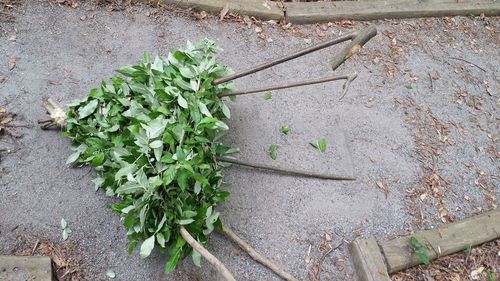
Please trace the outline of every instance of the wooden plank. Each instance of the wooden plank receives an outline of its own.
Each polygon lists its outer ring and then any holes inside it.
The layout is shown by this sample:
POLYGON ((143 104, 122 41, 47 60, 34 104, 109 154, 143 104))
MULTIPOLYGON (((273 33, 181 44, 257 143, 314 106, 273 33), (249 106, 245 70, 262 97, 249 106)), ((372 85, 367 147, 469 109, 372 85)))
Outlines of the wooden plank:
POLYGON ((370 239, 358 240, 354 241, 349 245, 349 249, 355 268, 357 274, 360 281, 390 281, 384 261, 378 245, 374 238, 368 238, 370 239))
POLYGON ((500 1, 492 0, 461 0, 458 2, 455 0, 426 0, 428 1, 415 0, 379 1, 346 1, 306 3, 302 2, 290 3, 285 3, 286 11, 286 20, 290 22, 299 24, 310 23, 325 22, 345 19, 362 20, 369 20, 389 18, 437 17, 442 16, 454 16, 459 15, 464 16, 485 14, 487 16, 491 16, 500 15, 500 1))
MULTIPOLYGON (((432 250, 429 250, 427 254, 430 260, 466 249, 466 247, 478 245, 492 240, 500 238, 500 210, 495 210, 465 220, 442 226, 437 228, 416 233, 412 236, 416 238, 423 244, 431 246, 432 250)), ((398 238, 393 240, 382 242, 380 246, 385 257, 389 274, 393 273, 421 263, 415 255, 411 255, 410 242, 410 236, 398 238)))
POLYGON ((52 274, 51 261, 50 257, 42 256, 0 256, 0 280, 27 280, 48 281, 52 281, 52 274))
POLYGON ((234 12, 240 14, 254 16, 266 20, 279 20, 283 18, 284 14, 281 8, 277 7, 279 2, 275 2, 264 0, 235 0, 231 1, 219 0, 164 0, 165 3, 172 4, 185 8, 193 8, 210 12, 219 13, 227 4, 230 12, 234 12))

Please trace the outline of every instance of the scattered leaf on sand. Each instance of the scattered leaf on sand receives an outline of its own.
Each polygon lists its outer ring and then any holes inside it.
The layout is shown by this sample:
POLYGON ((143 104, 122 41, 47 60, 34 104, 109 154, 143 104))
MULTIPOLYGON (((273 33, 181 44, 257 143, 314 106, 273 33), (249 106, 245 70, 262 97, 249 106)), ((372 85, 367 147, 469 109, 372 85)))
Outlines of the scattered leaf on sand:
POLYGON ((386 199, 388 197, 389 191, 387 187, 382 183, 384 182, 378 181, 376 183, 379 189, 384 193, 386 199))
POLYGON ((9 70, 12 71, 16 66, 17 62, 16 57, 11 57, 9 61, 9 70))

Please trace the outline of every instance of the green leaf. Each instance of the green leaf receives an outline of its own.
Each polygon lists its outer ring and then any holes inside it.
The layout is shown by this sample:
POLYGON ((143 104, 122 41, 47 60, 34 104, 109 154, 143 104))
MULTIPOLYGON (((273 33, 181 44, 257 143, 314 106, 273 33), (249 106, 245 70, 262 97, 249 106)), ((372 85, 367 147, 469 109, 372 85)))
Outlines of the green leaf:
POLYGON ((186 211, 184 211, 182 217, 185 218, 191 218, 197 215, 197 212, 192 211, 188 210, 186 211))
POLYGON ((426 265, 430 264, 430 260, 427 256, 426 253, 420 252, 418 252, 417 255, 418 259, 423 263, 426 265))
POLYGON ((109 269, 106 271, 106 276, 112 279, 114 279, 116 276, 115 272, 113 270, 109 269))
POLYGON ((63 229, 62 233, 62 237, 64 241, 67 240, 72 231, 71 230, 71 229, 67 227, 63 229))
POLYGON ((198 106, 199 108, 201 113, 208 117, 212 117, 212 115, 204 103, 200 102, 199 101, 198 106))
POLYGON ((73 153, 68 157, 68 158, 66 162, 67 166, 69 164, 71 164, 78 160, 78 159, 81 154, 81 152, 77 151, 73 153))
POLYGON ((155 149, 155 148, 159 148, 163 146, 163 142, 161 140, 157 140, 152 142, 148 145, 152 148, 155 149))
POLYGON ((137 169, 137 166, 134 164, 128 164, 128 163, 125 165, 117 171, 114 178, 115 178, 115 182, 116 181, 120 180, 123 176, 125 176, 129 174, 133 174, 137 169))
POLYGON ((179 225, 187 225, 192 223, 193 221, 194 223, 194 219, 181 219, 183 220, 179 220, 179 225))
POLYGON ((155 235, 152 235, 143 242, 140 248, 140 257, 143 258, 143 259, 148 257, 151 253, 154 247, 155 239, 155 235))
POLYGON ((221 109, 223 113, 226 118, 230 119, 231 116, 230 111, 227 105, 223 102, 221 102, 221 109))
POLYGON ((159 245, 163 248, 165 248, 165 239, 163 234, 161 233, 157 233, 156 235, 156 239, 159 245))
POLYGON ((179 106, 180 106, 184 108, 188 108, 188 104, 187 102, 182 95, 178 95, 178 101, 177 99, 179 106))
POLYGON ((103 164, 105 159, 105 154, 102 152, 100 152, 93 156, 93 157, 91 161, 91 165, 94 167, 95 167, 99 166, 103 164))
POLYGON ((322 138, 316 143, 310 143, 310 145, 317 149, 321 152, 324 153, 326 151, 327 143, 326 145, 326 140, 323 138, 322 138))
POLYGON ((87 117, 93 113, 96 109, 98 105, 98 100, 94 99, 95 100, 92 100, 87 104, 83 107, 80 108, 78 112, 79 114, 79 118, 82 119, 87 117))
POLYGON ((64 218, 62 218, 60 223, 61 229, 63 229, 67 228, 67 223, 64 218))
POLYGON ((264 94, 264 100, 270 100, 272 97, 272 93, 270 92, 268 92, 264 94))
POLYGON ((290 128, 286 126, 282 126, 280 130, 283 134, 288 135, 289 131, 290 133, 290 128))
POLYGON ((116 193, 121 195, 128 194, 137 193, 135 192, 142 191, 144 188, 142 186, 136 183, 132 182, 126 182, 126 183, 122 185, 115 190, 116 193))
POLYGON ((276 160, 277 158, 277 150, 280 146, 276 144, 271 144, 269 147, 268 151, 269 155, 272 158, 270 159, 276 160))
POLYGON ((193 262, 197 267, 201 267, 201 254, 195 250, 193 248, 192 255, 192 260, 193 262))

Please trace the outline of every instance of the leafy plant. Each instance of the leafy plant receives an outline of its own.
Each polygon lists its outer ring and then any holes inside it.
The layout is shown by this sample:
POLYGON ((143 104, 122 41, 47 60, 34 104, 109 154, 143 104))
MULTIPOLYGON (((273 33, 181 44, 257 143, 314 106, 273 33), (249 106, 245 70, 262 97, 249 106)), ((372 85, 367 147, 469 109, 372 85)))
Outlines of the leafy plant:
POLYGON ((290 128, 287 126, 282 126, 280 130, 283 134, 288 135, 289 131, 290 133, 290 128))
POLYGON ((277 150, 280 146, 277 144, 271 144, 269 147, 268 151, 269 155, 272 158, 270 159, 276 160, 277 158, 277 150))
MULTIPOLYGON (((224 120, 230 118, 229 108, 217 95, 231 88, 231 84, 213 85, 212 80, 227 75, 228 69, 214 60, 220 49, 211 41, 206 39, 195 45, 188 43, 185 50, 174 50, 165 57, 150 58, 147 52, 138 64, 124 67, 116 71, 124 76, 111 78, 111 83, 102 82, 99 88, 93 89, 83 100, 71 103, 67 118, 67 130, 64 135, 70 137, 74 153, 69 156, 67 163, 90 165, 97 170, 98 176, 94 181, 96 188, 104 189, 108 196, 116 196, 122 200, 111 207, 122 219, 129 241, 128 251, 132 253, 139 244, 139 256, 147 258, 155 247, 170 255, 164 271, 173 272, 179 260, 189 254, 193 250, 180 235, 179 226, 183 225, 199 243, 205 244, 208 236, 214 229, 223 227, 215 207, 230 194, 220 189, 223 177, 217 157, 238 151, 222 144, 219 140, 229 129, 224 120)), ((193 260, 198 266, 200 254, 193 252, 193 260)))
POLYGON ((315 143, 311 143, 309 144, 320 151, 320 152, 324 153, 326 150, 326 145, 327 147, 326 140, 323 138, 322 138, 315 143))
POLYGON ((416 237, 411 237, 410 240, 410 244, 412 252, 412 253, 416 254, 418 259, 423 263, 427 266, 430 262, 430 260, 428 256, 427 255, 428 248, 424 245, 419 242, 416 237))
POLYGON ((62 231, 62 236, 63 240, 67 240, 69 236, 72 232, 64 218, 62 218, 60 224, 62 231))
POLYGON ((268 92, 264 94, 264 100, 270 100, 272 97, 272 93, 270 92, 268 92))

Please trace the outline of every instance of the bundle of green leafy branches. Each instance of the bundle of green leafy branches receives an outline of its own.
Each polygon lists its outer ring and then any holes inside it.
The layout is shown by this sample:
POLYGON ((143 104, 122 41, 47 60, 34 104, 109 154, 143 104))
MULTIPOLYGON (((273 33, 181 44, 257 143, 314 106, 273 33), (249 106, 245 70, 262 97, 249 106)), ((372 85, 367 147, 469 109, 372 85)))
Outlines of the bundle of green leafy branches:
MULTIPOLYGON (((166 57, 156 57, 153 61, 147 53, 137 65, 129 66, 116 70, 124 77, 112 77, 110 83, 102 82, 100 87, 92 90, 83 100, 71 103, 67 116, 67 130, 64 135, 70 137, 74 152, 69 157, 67 163, 88 164, 97 170, 98 176, 94 181, 97 188, 105 189, 107 195, 120 197, 121 201, 111 207, 121 216, 129 241, 128 252, 132 252, 140 243, 140 257, 147 258, 155 246, 170 255, 165 268, 166 273, 173 271, 179 260, 193 250, 181 236, 179 227, 184 226, 195 239, 202 244, 206 243, 208 235, 216 228, 222 229, 219 213, 215 211, 215 206, 223 201, 230 193, 221 190, 222 179, 221 166, 216 157, 235 152, 236 149, 223 145, 219 139, 229 130, 224 120, 230 118, 230 111, 218 95, 230 88, 231 84, 213 85, 213 80, 228 74, 228 68, 216 62, 215 57, 220 50, 212 41, 204 39, 195 46, 188 42, 186 49, 172 51, 166 57)), ((192 251, 193 263, 200 265, 200 254, 192 251)))

